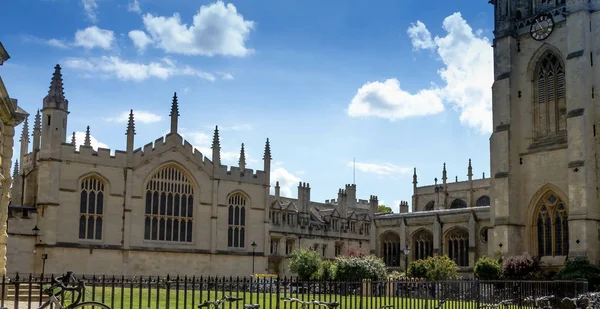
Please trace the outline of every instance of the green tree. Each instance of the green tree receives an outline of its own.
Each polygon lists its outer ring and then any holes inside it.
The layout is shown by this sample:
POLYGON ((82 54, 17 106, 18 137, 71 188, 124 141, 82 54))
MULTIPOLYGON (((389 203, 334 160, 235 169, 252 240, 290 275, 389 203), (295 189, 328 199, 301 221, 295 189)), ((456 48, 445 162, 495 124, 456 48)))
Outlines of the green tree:
POLYGON ((392 213, 392 209, 391 208, 386 206, 387 205, 378 205, 378 212, 381 213, 392 213))
POLYGON ((301 249, 297 249, 292 252, 289 267, 291 272, 297 274, 299 279, 303 281, 310 280, 318 271, 321 266, 322 261, 319 254, 313 250, 301 249))
POLYGON ((335 279, 334 278, 334 276, 336 269, 335 265, 332 261, 328 260, 323 260, 316 274, 317 275, 314 275, 315 279, 326 281, 335 279))
POLYGON ((385 279, 387 275, 386 267, 384 262, 381 258, 371 255, 361 256, 354 255, 350 256, 338 256, 335 261, 335 280, 346 281, 359 281, 363 279, 369 279, 376 280, 385 279))
POLYGON ((502 274, 502 264, 496 259, 489 258, 484 256, 479 259, 476 263, 474 267, 474 271, 475 277, 481 280, 499 280, 502 274))
POLYGON ((587 280, 591 289, 590 290, 598 291, 600 288, 600 265, 591 264, 586 258, 582 257, 578 257, 571 260, 566 260, 564 265, 558 272, 555 277, 556 279, 571 280, 583 279, 587 280))
POLYGON ((455 262, 446 255, 441 256, 429 257, 424 260, 419 260, 409 263, 408 272, 408 276, 414 278, 422 278, 433 281, 453 279, 457 277, 459 268, 455 262))

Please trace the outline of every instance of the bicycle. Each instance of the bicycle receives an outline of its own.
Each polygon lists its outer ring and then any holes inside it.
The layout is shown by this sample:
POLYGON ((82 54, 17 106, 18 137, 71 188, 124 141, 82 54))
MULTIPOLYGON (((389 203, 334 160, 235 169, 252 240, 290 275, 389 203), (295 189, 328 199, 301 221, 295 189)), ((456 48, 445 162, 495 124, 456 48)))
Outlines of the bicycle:
POLYGON ((76 281, 72 271, 68 271, 64 276, 52 278, 53 284, 49 288, 43 289, 51 297, 37 309, 43 309, 47 307, 51 304, 55 305, 54 309, 73 309, 86 307, 96 307, 106 309, 112 309, 103 303, 92 301, 88 301, 80 302, 85 289, 85 284, 83 280, 79 280, 76 287, 68 287, 67 285, 71 282, 76 281), (65 291, 71 291, 78 292, 77 300, 64 307, 62 303, 57 297, 63 295, 65 291), (61 289, 57 293, 53 290, 57 288, 61 289))
POLYGON ((293 302, 297 302, 301 305, 300 308, 301 309, 307 308, 306 307, 306 306, 311 304, 314 302, 308 301, 303 301, 299 299, 295 298, 285 297, 280 298, 284 301, 293 302))
MULTIPOLYGON (((212 305, 215 309, 219 309, 219 308, 222 303, 229 302, 233 302, 243 300, 243 298, 236 298, 229 295, 225 295, 222 299, 218 299, 213 301, 206 301, 198 305, 198 308, 210 307, 208 306, 212 305)), ((260 308, 260 304, 244 304, 244 308, 247 309, 256 309, 260 308)))
POLYGON ((333 309, 339 306, 340 305, 339 302, 331 302, 317 301, 313 300, 312 303, 319 306, 324 306, 330 309, 333 309))

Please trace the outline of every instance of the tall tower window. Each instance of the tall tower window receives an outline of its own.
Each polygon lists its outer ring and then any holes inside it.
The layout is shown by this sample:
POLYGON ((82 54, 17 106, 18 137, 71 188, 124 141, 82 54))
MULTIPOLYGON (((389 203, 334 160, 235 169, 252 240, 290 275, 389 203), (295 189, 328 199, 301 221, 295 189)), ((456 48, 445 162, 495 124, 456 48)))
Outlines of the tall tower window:
POLYGON ((381 251, 385 265, 389 267, 400 267, 400 239, 399 235, 393 232, 386 232, 381 238, 381 251))
POLYGON ((245 196, 238 192, 229 196, 228 201, 229 205, 228 210, 228 223, 227 246, 231 248, 245 248, 246 216, 246 208, 247 200, 245 196))
POLYGON ((535 88, 534 115, 534 138, 537 140, 555 136, 561 133, 566 133, 566 113, 565 82, 564 66, 561 60, 552 52, 546 52, 541 58, 537 64, 535 71, 534 88, 535 88))
POLYGON ((101 240, 102 236, 104 196, 104 190, 105 186, 104 182, 95 176, 90 176, 81 181, 80 194, 80 209, 79 232, 79 239, 97 240, 101 240))
POLYGON ((467 231, 461 229, 457 229, 450 233, 449 233, 446 241, 447 245, 446 245, 448 253, 449 258, 455 261, 458 266, 464 267, 469 266, 469 236, 467 231))
POLYGON ((167 165, 156 171, 146 185, 145 218, 145 222, 144 239, 158 241, 181 242, 192 242, 194 193, 194 187, 188 178, 181 169, 174 165, 167 165))

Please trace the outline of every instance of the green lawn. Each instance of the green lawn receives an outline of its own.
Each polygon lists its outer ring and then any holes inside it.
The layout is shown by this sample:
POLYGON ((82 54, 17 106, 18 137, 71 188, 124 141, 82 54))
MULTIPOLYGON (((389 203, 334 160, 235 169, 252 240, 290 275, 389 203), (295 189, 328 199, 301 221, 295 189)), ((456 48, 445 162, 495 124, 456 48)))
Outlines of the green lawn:
MULTIPOLYGON (((178 293, 174 289, 168 293, 162 288, 158 293, 155 288, 151 289, 127 288, 116 287, 112 289, 106 286, 103 291, 101 287, 86 287, 85 301, 99 301, 114 309, 195 309, 203 301, 220 298, 224 295, 243 298, 243 301, 232 303, 225 303, 220 309, 243 308, 243 303, 252 304, 260 304, 261 308, 276 309, 279 302, 279 309, 295 309, 300 308, 299 304, 286 302, 278 299, 276 293, 225 292, 180 290, 178 293)), ((384 305, 392 305, 396 308, 423 308, 434 309, 438 302, 396 297, 374 297, 346 296, 318 294, 288 294, 280 293, 280 297, 292 297, 304 300, 335 301, 340 303, 339 309, 361 308, 366 309, 376 309, 384 305)), ((446 303, 442 309, 477 309, 475 303, 454 301, 446 303)), ((306 308, 316 308, 313 304, 306 308)))

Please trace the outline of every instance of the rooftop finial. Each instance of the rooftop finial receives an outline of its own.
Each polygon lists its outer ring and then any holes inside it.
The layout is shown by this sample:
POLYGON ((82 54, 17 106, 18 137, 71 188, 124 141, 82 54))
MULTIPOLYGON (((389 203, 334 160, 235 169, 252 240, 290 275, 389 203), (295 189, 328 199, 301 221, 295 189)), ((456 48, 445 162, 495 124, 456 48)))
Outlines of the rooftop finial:
POLYGON ((469 157, 468 170, 468 175, 467 175, 469 178, 470 181, 473 175, 472 170, 471 160, 469 157))
POLYGON ((84 142, 84 146, 91 146, 90 129, 89 125, 88 127, 87 125, 85 136, 84 142))
POLYGON ((29 130, 28 121, 28 117, 26 117, 23 125, 21 138, 20 139, 21 142, 26 141, 28 144, 29 140, 29 130))
POLYGON ((269 138, 267 138, 265 146, 264 157, 263 155, 263 160, 272 160, 270 146, 269 138))
POLYGON ((245 154, 244 143, 243 144, 242 142, 241 147, 239 162, 239 167, 242 172, 245 170, 246 160, 245 154))
POLYGON ((76 143, 76 134, 75 130, 72 134, 72 138, 71 143, 76 149, 77 144, 76 143))
POLYGON ((442 179, 444 183, 446 182, 447 178, 446 164, 444 161, 443 166, 443 172, 442 179))
POLYGON ((170 115, 171 119, 171 133, 177 133, 178 121, 178 116, 180 116, 178 106, 177 94, 175 92, 173 97, 170 115))
POLYGON ((64 92, 63 81, 61 72, 61 68, 59 64, 57 64, 54 71, 49 89, 48 95, 44 99, 44 104, 52 103, 56 104, 56 107, 59 107, 61 103, 65 105, 60 107, 67 109, 68 100, 65 99, 64 92))
POLYGON ((40 131, 41 129, 41 117, 40 110, 38 109, 35 118, 34 125, 33 129, 35 133, 35 131, 40 131))
POLYGON ((131 134, 135 135, 135 127, 133 110, 131 108, 128 121, 127 131, 126 135, 131 134))
POLYGON ((19 163, 18 159, 16 160, 15 161, 13 174, 13 178, 16 178, 19 174, 19 163))
POLYGON ((214 162, 218 165, 220 165, 220 143, 218 127, 219 126, 215 126, 212 145, 211 148, 212 148, 213 156, 212 158, 214 162))

